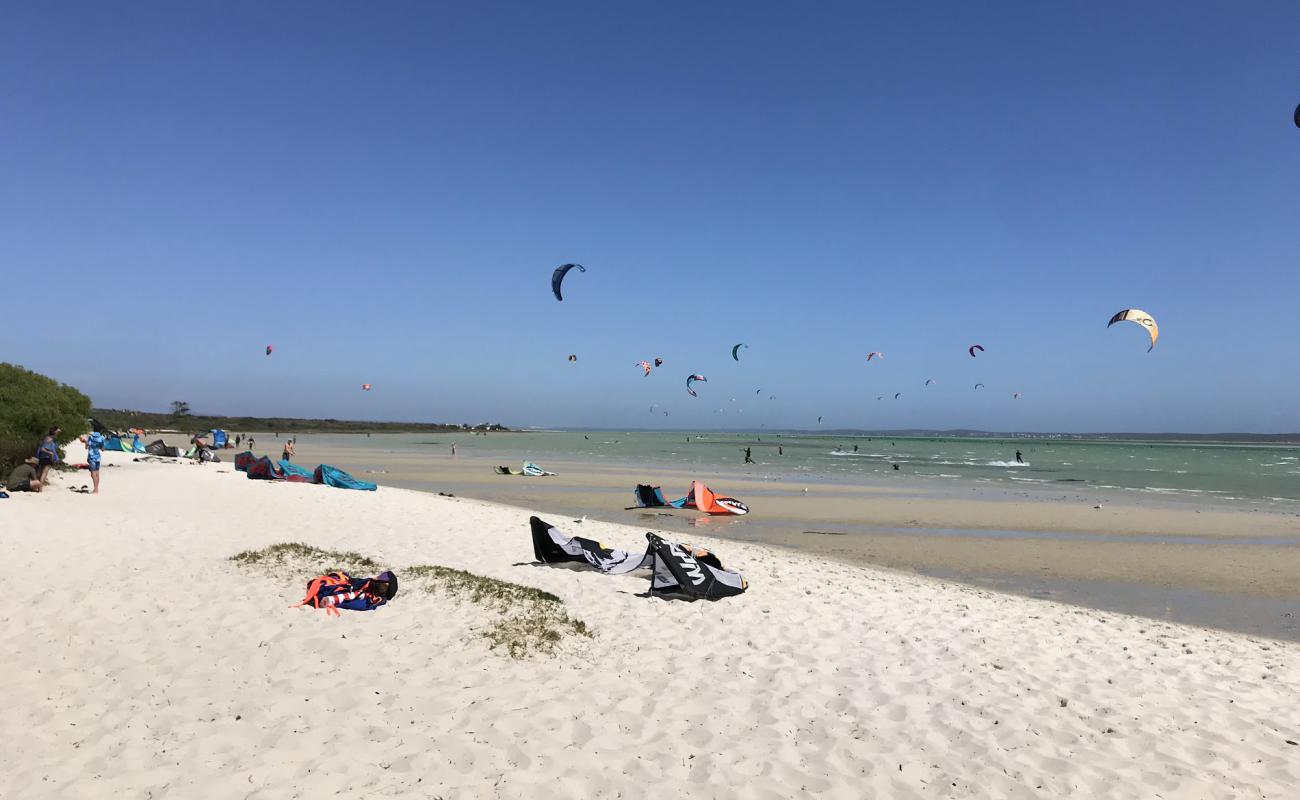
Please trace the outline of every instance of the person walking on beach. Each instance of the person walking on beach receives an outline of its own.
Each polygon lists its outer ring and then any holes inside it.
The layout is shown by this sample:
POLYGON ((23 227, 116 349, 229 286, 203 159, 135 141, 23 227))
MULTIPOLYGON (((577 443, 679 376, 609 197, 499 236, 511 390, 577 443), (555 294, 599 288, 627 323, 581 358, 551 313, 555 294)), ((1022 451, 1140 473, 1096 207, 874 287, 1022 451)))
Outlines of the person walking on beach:
POLYGON ((755 463, 752 458, 752 453, 751 448, 748 447, 744 449, 744 463, 749 464, 755 463))
POLYGON ((457 446, 455 442, 454 441, 451 445, 451 454, 454 458, 456 456, 457 446))
POLYGON ((1015 454, 1015 459, 1017 463, 1024 463, 1021 451, 1017 450, 1015 454))
POLYGON ((237 434, 235 438, 235 444, 237 448, 238 448, 242 440, 242 434, 237 434))
POLYGON ((48 473, 52 465, 59 463, 59 459, 57 437, 61 430, 58 426, 52 426, 39 446, 36 455, 39 470, 38 481, 44 486, 48 481, 48 473))
POLYGON ((106 443, 106 439, 101 433, 93 432, 87 435, 83 435, 78 439, 86 445, 88 470, 91 476, 93 487, 92 494, 98 494, 99 490, 102 453, 102 448, 106 443))
POLYGON ((248 450, 252 452, 254 445, 255 441, 253 437, 250 435, 247 440, 247 444, 246 445, 248 450))
POLYGON ((284 443, 281 460, 286 461, 291 461, 295 453, 293 440, 288 440, 284 443))
POLYGON ((14 468, 9 475, 5 485, 8 492, 41 492, 44 484, 38 479, 36 468, 39 462, 33 457, 28 457, 25 461, 14 468))

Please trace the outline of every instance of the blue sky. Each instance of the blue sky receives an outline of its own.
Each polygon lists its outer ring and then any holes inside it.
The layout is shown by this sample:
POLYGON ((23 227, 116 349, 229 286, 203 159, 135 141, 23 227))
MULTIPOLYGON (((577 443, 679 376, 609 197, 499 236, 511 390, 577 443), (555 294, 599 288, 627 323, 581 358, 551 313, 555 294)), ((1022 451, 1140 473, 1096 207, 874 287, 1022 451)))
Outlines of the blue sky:
POLYGON ((178 398, 202 412, 567 426, 753 427, 906 427, 1062 430, 1300 431, 1300 132, 1290 120, 1300 96, 1300 3, 1057 4, 439 4, 429 3, 17 4, 0 27, 0 259, 11 309, 29 309, 30 325, 8 329, 1 357, 82 387, 98 405, 161 410, 178 398), (1104 325, 1113 312, 1135 305, 1158 317, 1163 337, 1152 354, 1139 327, 1104 325), (549 295, 550 270, 572 260, 590 270, 570 275, 563 304, 549 295), (647 379, 634 363, 658 355, 667 364, 647 379), (710 378, 693 400, 683 386, 692 371, 710 378), (729 347, 750 343, 736 364, 729 347))

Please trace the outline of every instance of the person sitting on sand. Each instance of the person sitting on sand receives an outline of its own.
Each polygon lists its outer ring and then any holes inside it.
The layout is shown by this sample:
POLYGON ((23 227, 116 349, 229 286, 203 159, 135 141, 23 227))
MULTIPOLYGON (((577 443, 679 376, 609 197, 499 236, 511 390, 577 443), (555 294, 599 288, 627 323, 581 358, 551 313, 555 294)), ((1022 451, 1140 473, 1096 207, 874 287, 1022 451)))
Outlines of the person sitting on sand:
POLYGON ((52 465, 60 462, 57 437, 61 430, 58 426, 52 426, 39 446, 36 455, 39 470, 38 479, 42 485, 48 482, 48 473, 52 465))
POLYGON ((5 485, 8 492, 41 492, 44 485, 37 477, 37 458, 30 457, 14 468, 9 475, 5 485))

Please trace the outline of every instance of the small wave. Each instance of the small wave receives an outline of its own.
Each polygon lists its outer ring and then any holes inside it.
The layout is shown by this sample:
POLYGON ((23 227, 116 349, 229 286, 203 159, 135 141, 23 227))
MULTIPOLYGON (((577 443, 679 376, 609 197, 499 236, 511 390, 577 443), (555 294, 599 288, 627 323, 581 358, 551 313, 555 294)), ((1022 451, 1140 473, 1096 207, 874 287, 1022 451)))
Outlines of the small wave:
POLYGON ((865 453, 840 451, 831 451, 828 455, 835 456, 860 457, 882 458, 887 457, 883 454, 865 453))
POLYGON ((990 461, 985 464, 985 466, 1012 468, 1029 467, 1031 463, 1027 462, 1005 461, 990 461))

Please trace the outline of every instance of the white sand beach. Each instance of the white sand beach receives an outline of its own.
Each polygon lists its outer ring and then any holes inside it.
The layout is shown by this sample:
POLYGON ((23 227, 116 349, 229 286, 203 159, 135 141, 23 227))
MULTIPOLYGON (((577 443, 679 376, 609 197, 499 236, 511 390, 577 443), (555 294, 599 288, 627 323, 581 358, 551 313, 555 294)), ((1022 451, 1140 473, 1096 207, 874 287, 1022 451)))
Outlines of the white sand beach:
POLYGON ((648 598, 646 573, 620 577, 533 563, 527 518, 534 513, 568 530, 626 550, 644 548, 644 529, 590 521, 578 524, 545 511, 382 487, 374 493, 248 480, 229 465, 135 463, 127 453, 107 453, 101 496, 69 492, 86 475, 60 473, 48 492, 0 500, 0 555, 14 588, 0 612, 6 692, 0 710, 0 795, 7 798, 634 797, 785 798, 935 797, 1294 798, 1300 781, 1300 646, 1003 595, 903 573, 833 562, 766 546, 697 538, 750 580, 748 593, 714 603, 648 598), (283 581, 238 567, 229 556, 283 541, 366 553, 399 573, 410 564, 440 564, 543 589, 558 595, 594 636, 565 638, 556 654, 514 660, 481 637, 493 613, 447 596, 407 590, 379 610, 340 616, 294 607, 310 574, 283 581))

